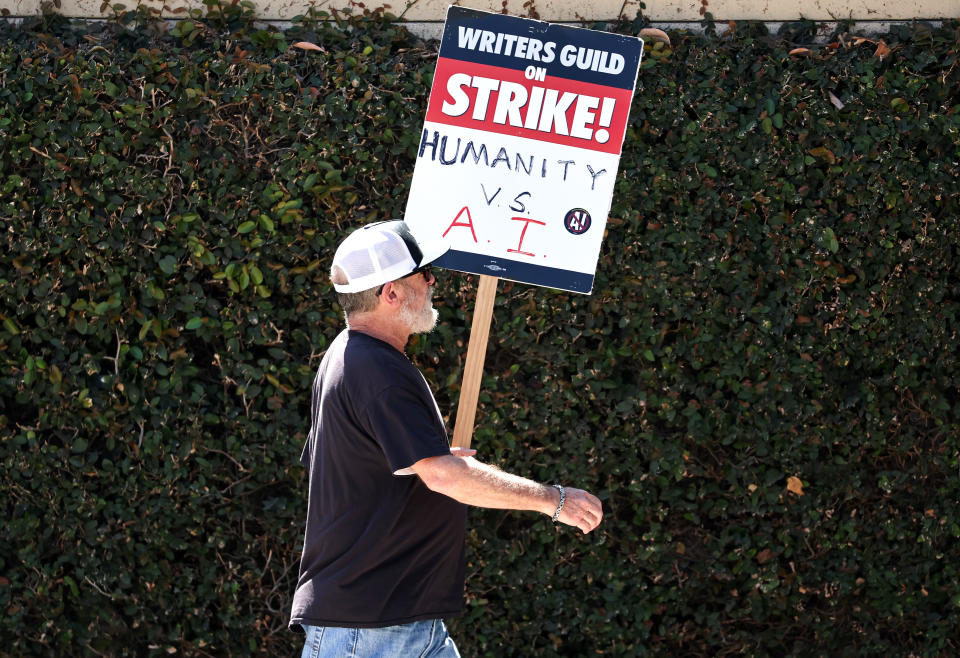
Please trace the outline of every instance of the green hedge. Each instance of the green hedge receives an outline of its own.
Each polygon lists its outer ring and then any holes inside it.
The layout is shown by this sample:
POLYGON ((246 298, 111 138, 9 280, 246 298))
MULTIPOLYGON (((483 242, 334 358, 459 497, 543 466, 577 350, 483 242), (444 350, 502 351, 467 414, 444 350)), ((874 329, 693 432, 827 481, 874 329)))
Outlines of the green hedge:
MULTIPOLYGON (((594 292, 584 296, 500 282, 474 444, 482 458, 545 481, 560 481, 599 492, 608 513, 598 533, 585 537, 531 515, 475 510, 471 513, 466 615, 452 627, 463 656, 714 655, 952 655, 960 622, 960 373, 956 346, 960 329, 960 27, 951 23, 900 27, 880 44, 839 31, 832 42, 790 54, 811 26, 791 25, 778 37, 747 23, 721 35, 673 32, 671 46, 648 42, 594 292)), ((0 30, 0 453, 4 523, 0 535, 0 655, 292 655, 301 640, 284 628, 296 579, 306 502, 298 455, 307 429, 310 383, 321 354, 342 323, 326 277, 332 247, 351 226, 403 212, 437 49, 383 16, 301 18, 286 32, 257 28, 244 4, 210 9, 167 29, 144 13, 122 12, 102 26, 78 26, 52 15, 0 30), (320 52, 289 47, 302 39, 323 46, 320 52)), ((439 292, 442 326, 412 349, 445 410, 456 409, 475 280, 448 272, 439 292)), ((608 28, 636 34, 640 18, 608 28)))

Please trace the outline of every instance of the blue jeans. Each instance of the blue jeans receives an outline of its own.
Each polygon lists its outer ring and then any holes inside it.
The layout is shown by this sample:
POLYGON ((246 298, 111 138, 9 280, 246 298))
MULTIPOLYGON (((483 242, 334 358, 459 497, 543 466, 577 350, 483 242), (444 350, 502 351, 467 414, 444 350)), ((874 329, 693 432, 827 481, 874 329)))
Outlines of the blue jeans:
POLYGON ((311 626, 303 625, 306 636, 301 658, 461 658, 459 653, 442 620, 437 619, 379 628, 348 628, 311 626))

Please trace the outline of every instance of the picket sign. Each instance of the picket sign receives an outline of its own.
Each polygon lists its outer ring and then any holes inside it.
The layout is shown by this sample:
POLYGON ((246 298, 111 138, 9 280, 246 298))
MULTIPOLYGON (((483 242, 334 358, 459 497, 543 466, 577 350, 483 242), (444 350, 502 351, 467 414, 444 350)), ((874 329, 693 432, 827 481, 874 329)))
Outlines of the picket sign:
POLYGON ((583 294, 591 294, 643 48, 642 39, 453 6, 448 10, 404 219, 418 240, 447 242, 450 250, 433 263, 438 267, 481 275, 453 440, 454 447, 470 447, 497 284, 499 278, 583 294))

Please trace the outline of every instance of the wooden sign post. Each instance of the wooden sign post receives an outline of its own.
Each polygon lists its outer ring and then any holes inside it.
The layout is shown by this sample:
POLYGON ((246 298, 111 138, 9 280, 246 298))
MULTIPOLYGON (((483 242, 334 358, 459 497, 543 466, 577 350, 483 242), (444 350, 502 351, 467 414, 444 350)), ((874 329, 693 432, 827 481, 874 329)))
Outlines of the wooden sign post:
POLYGON ((474 426, 477 404, 481 385, 483 368, 498 281, 496 277, 481 275, 475 306, 455 426, 454 425, 453 447, 469 448, 474 426))

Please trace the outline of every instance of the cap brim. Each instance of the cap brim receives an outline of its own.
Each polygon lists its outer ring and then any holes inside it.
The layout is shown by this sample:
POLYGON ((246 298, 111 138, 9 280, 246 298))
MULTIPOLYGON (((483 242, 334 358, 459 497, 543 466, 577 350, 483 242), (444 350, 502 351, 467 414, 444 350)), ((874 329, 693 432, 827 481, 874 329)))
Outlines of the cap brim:
POLYGON ((431 263, 443 256, 451 248, 448 243, 441 241, 433 241, 425 243, 418 243, 422 253, 422 258, 419 265, 422 267, 431 263))

